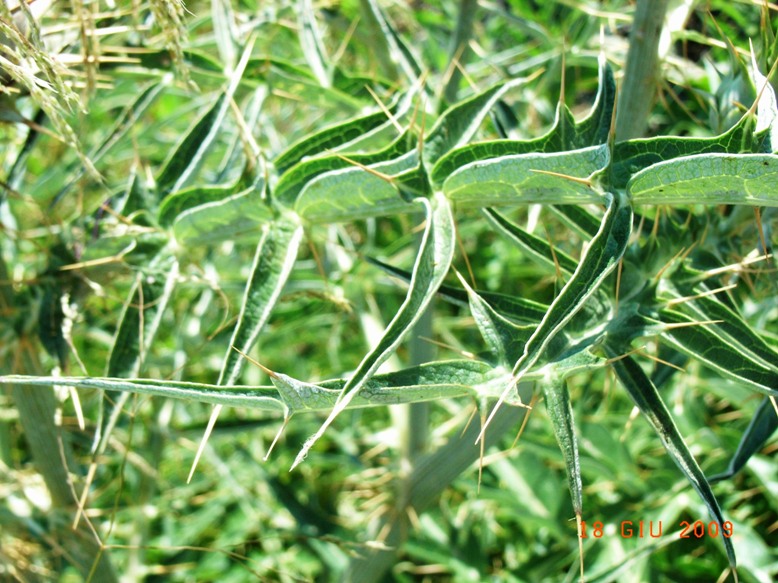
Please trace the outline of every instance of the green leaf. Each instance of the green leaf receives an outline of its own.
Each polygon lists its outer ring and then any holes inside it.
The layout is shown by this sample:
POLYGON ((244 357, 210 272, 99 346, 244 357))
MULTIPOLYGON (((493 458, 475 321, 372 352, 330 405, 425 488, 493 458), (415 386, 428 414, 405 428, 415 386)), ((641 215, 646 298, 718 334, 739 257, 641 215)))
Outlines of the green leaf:
POLYGON ((268 225, 259 241, 238 318, 224 362, 218 383, 220 385, 233 385, 238 378, 245 362, 242 355, 234 349, 247 354, 252 347, 274 308, 295 262, 303 231, 299 222, 288 218, 279 218, 268 225))
POLYGON ((164 227, 171 225, 177 217, 185 211, 202 205, 221 201, 237 193, 242 186, 241 180, 236 180, 232 184, 218 185, 199 185, 169 194, 160 204, 158 215, 159 224, 164 227))
POLYGON ((616 96, 616 85, 613 72, 603 53, 598 57, 599 77, 598 91, 592 109, 588 116, 576 123, 574 141, 567 147, 578 148, 607 143, 611 128, 616 96))
POLYGON ((542 265, 554 268, 557 264, 564 273, 569 274, 576 270, 577 263, 574 259, 559 249, 553 249, 547 241, 525 231, 510 221, 505 217, 493 209, 486 208, 483 212, 497 228, 531 257, 542 265))
MULTIPOLYGON (((556 297, 533 334, 527 342, 523 353, 513 368, 512 375, 504 394, 508 394, 543 355, 551 342, 562 330, 565 325, 583 308, 587 300, 596 290, 607 275, 611 273, 624 253, 631 233, 632 221, 632 208, 622 195, 610 195, 610 200, 599 231, 586 248, 574 273, 556 297)), ((501 397, 498 406, 503 402, 501 397)))
POLYGON ((722 135, 702 138, 690 137, 661 136, 655 138, 635 139, 615 144, 610 179, 611 188, 618 189, 625 188, 633 175, 656 164, 690 156, 706 154, 738 154, 742 152, 747 138, 753 130, 753 125, 749 116, 744 116, 738 123, 722 135))
POLYGON ((543 393, 547 411, 553 427, 556 438, 565 460, 568 482, 575 514, 579 521, 582 514, 582 487, 581 472, 575 428, 574 417, 566 381, 558 379, 550 379, 540 383, 543 393))
POLYGON ((416 150, 412 150, 399 158, 386 162, 377 163, 369 166, 369 170, 353 166, 323 174, 308 182, 300 193, 293 209, 308 222, 315 223, 341 222, 376 216, 383 216, 412 210, 410 204, 402 194, 400 189, 403 179, 418 174, 418 158, 416 150), (378 176, 374 171, 386 176, 378 176))
POLYGON ((740 204, 755 206, 778 206, 778 193, 774 187, 778 178, 778 156, 770 154, 701 154, 655 164, 632 177, 627 186, 627 190, 634 204, 678 205, 683 204, 703 204, 707 205, 740 204))
POLYGON ((132 287, 119 321, 108 362, 106 375, 112 377, 130 377, 137 376, 159 328, 162 316, 174 289, 179 273, 177 260, 173 257, 164 255, 156 258, 145 273, 139 273, 132 287))
POLYGON ((512 322, 497 312, 477 293, 467 283, 460 275, 459 279, 467 294, 471 313, 481 334, 489 348, 496 355, 496 364, 503 366, 516 361, 522 353, 525 344, 535 327, 531 325, 520 326, 512 322))
POLYGON ((164 165, 157 179, 157 189, 162 194, 183 189, 194 174, 199 168, 206 151, 213 141, 223 122, 230 102, 222 92, 213 103, 190 128, 171 153, 164 165))
MULTIPOLYGON (((273 213, 263 196, 261 188, 252 187, 224 199, 200 205, 180 212, 173 224, 173 232, 178 242, 185 245, 218 243, 227 240, 238 240, 247 238, 256 240, 264 224, 272 220, 273 213)), ((177 203, 185 204, 195 201, 200 194, 217 195, 225 191, 205 189, 194 189, 190 195, 183 196, 184 200, 173 200, 168 208, 172 210, 177 203)))
POLYGON ((662 337, 678 350, 699 361, 722 376, 745 384, 750 388, 769 396, 778 397, 778 371, 772 363, 767 364, 743 351, 738 342, 734 342, 732 337, 725 334, 717 324, 709 323, 700 323, 696 319, 677 311, 666 309, 660 312, 660 320, 672 326, 665 326, 662 337))
POLYGON ((452 212, 449 203, 440 193, 436 193, 431 200, 424 198, 417 198, 414 204, 424 206, 426 217, 426 226, 417 256, 409 289, 404 302, 386 329, 380 341, 364 358, 344 387, 337 404, 316 434, 307 440, 294 462, 293 467, 300 463, 333 420, 363 388, 367 380, 373 375, 380 365, 388 359, 408 332, 424 312, 448 272, 453 257, 455 238, 455 230, 452 212))
POLYGON ((607 143, 615 97, 615 84, 612 72, 606 61, 600 58, 600 85, 595 103, 589 115, 577 124, 570 111, 564 104, 560 104, 557 109, 553 126, 544 136, 530 140, 491 140, 451 149, 437 160, 430 174, 432 183, 437 186, 441 185, 452 173, 461 167, 474 162, 515 155, 564 152, 607 143))
POLYGON ((738 446, 737 450, 725 471, 710 477, 709 481, 712 483, 731 478, 743 468, 752 456, 761 450, 765 445, 767 441, 778 428, 778 414, 775 403, 770 398, 764 397, 761 402, 744 433, 738 446))
MULTIPOLYGON (((315 385, 294 380, 284 374, 270 372, 275 386, 226 386, 178 381, 88 377, 45 377, 21 375, 0 376, 0 384, 47 387, 56 386, 70 386, 87 390, 115 391, 133 394, 140 394, 217 405, 262 410, 273 412, 328 411, 336 404, 347 381, 343 379, 328 380, 315 385)), ((348 408, 374 407, 461 397, 474 397, 474 387, 488 382, 493 375, 491 366, 483 362, 461 360, 457 361, 440 361, 389 373, 376 375, 366 382, 360 394, 355 396, 348 408)))
MULTIPOLYGON (((308 156, 324 155, 328 150, 340 148, 354 141, 362 138, 369 132, 390 123, 385 110, 379 109, 378 111, 325 128, 316 133, 305 137, 290 146, 273 161, 279 176, 308 156)), ((394 103, 389 106, 388 111, 393 116, 403 115, 410 108, 412 91, 405 95, 397 97, 394 103)))
POLYGON ((553 204, 605 203, 605 196, 586 182, 609 164, 609 152, 607 144, 569 152, 546 154, 531 154, 507 156, 468 164, 451 174, 443 183, 443 190, 449 198, 459 206, 479 206, 512 205, 532 203, 553 204))
POLYGON ((253 40, 250 40, 236 69, 232 72, 230 84, 219 96, 212 105, 191 127, 171 153, 164 165, 157 179, 157 187, 159 192, 163 194, 181 190, 188 184, 202 165, 204 158, 224 124, 230 104, 243 76, 253 45, 253 40))
POLYGON ((480 127, 484 119, 495 104, 506 92, 526 82, 523 78, 502 82, 472 97, 462 100, 448 108, 440 117, 431 130, 425 141, 422 156, 425 168, 431 171, 437 161, 449 151, 470 141, 480 127))
MULTIPOLYGON (((623 357, 618 350, 605 344, 605 349, 609 358, 616 359, 612 365, 619 380, 648 421, 658 434, 667 452, 685 475, 706 505, 711 515, 721 528, 724 519, 714 494, 707 479, 689 450, 656 388, 637 363, 629 356, 623 357)), ((730 566, 734 572, 736 568, 736 558, 731 539, 724 537, 723 541, 730 566)))
POLYGON ((289 206, 293 205, 303 188, 316 177, 326 173, 346 168, 355 169, 354 162, 365 166, 393 160, 408 152, 411 146, 409 133, 405 132, 381 151, 371 153, 350 153, 340 156, 335 155, 317 157, 297 163, 280 177, 273 194, 273 199, 284 205, 289 206))

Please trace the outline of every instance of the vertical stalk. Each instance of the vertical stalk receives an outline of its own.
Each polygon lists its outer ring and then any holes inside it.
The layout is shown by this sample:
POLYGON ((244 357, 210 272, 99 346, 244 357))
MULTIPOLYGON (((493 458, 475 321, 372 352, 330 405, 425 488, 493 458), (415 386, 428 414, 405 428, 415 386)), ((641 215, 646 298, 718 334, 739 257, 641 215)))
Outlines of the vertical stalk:
POLYGON ((659 62, 658 52, 659 42, 668 6, 668 0, 638 0, 631 34, 626 66, 617 109, 617 116, 615 128, 617 142, 643 136, 656 93, 659 62))
MULTIPOLYGON (((74 530, 71 526, 78 504, 67 461, 72 457, 68 443, 62 439, 61 428, 56 424, 57 402, 53 389, 12 385, 12 394, 22 428, 36 469, 42 477, 50 494, 53 516, 67 517, 66 520, 55 518, 51 521, 51 537, 60 543, 67 559, 81 574, 88 581, 111 583, 119 580, 97 534, 87 520, 82 519, 74 530)), ((31 339, 22 336, 18 338, 17 362, 13 368, 20 374, 40 374, 40 365, 35 347, 31 339)))

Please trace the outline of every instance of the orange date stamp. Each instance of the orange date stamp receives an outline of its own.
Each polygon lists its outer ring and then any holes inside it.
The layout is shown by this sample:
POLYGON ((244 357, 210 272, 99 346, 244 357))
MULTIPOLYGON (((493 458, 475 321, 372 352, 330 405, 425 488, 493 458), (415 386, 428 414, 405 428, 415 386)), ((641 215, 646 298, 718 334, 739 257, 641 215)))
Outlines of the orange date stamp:
POLYGON ((734 527, 731 521, 726 521, 720 524, 714 520, 706 523, 700 520, 694 521, 680 521, 666 528, 662 520, 641 520, 637 521, 625 520, 612 527, 600 521, 589 522, 581 521, 580 538, 600 538, 614 534, 622 538, 660 538, 666 535, 676 533, 679 539, 730 538, 734 535, 734 527))

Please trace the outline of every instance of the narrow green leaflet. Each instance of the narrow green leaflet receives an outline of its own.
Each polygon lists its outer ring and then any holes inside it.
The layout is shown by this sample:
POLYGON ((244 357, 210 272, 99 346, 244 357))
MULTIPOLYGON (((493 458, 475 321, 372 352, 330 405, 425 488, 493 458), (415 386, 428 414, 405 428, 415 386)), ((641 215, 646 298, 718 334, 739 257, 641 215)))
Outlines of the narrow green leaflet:
POLYGON ((184 245, 217 243, 227 240, 256 240, 260 233, 263 225, 271 221, 274 215, 260 191, 255 187, 250 188, 221 200, 200 205, 180 213, 173 222, 173 231, 177 241, 184 245))
POLYGON ((627 192, 635 205, 649 204, 658 205, 700 204, 710 205, 733 204, 778 207, 778 191, 774 188, 778 177, 778 156, 770 154, 703 154, 685 157, 655 164, 634 175, 627 185, 627 192))
POLYGON ((244 353, 249 352, 273 310, 295 262, 303 231, 301 224, 293 218, 281 217, 269 224, 266 228, 258 244, 238 319, 224 362, 218 383, 220 385, 233 385, 240 374, 245 361, 242 356, 236 349, 244 353))
POLYGON ((232 77, 229 85, 219 96, 212 105, 192 126, 169 156, 157 178, 157 188, 162 195, 181 190, 189 183, 201 166, 205 156, 212 145, 218 132, 222 130, 230 104, 243 76, 254 43, 253 39, 248 42, 237 68, 232 73, 232 77))
MULTIPOLYGON (((609 206, 603 218, 599 232, 591 241, 583 254, 576 270, 557 296, 533 334, 525 345, 524 352, 513 368, 512 378, 502 395, 506 397, 524 376, 538 361, 554 338, 561 332, 563 328, 584 306, 587 300, 595 291, 607 275, 611 273, 624 253, 630 237, 632 225, 632 209, 624 196, 616 194, 610 196, 609 206)), ((487 421, 487 425, 504 399, 501 397, 487 421)))
MULTIPOLYGON (((744 321, 739 314, 711 295, 684 302, 680 305, 682 310, 691 314, 699 320, 717 320, 711 331, 721 338, 722 342, 738 350, 744 357, 759 365, 771 369, 778 374, 778 351, 744 321)), ((706 286, 698 286, 697 290, 703 293, 712 291, 706 286)))
POLYGON ((364 154, 358 153, 343 155, 322 156, 300 162, 285 172, 276 185, 273 194, 273 200, 288 206, 294 205, 298 196, 305 186, 315 178, 326 173, 347 168, 354 169, 356 163, 365 166, 382 162, 390 161, 408 153, 412 145, 410 132, 405 132, 385 148, 377 152, 364 154))
POLYGON ((574 141, 571 146, 578 148, 606 143, 610 133, 616 97, 616 85, 613 72, 604 55, 601 53, 598 59, 599 73, 599 82, 597 95, 591 111, 587 117, 581 120, 576 124, 574 141))
POLYGON ((470 163, 508 156, 544 153, 548 154, 580 149, 606 143, 610 128, 615 96, 615 83, 612 71, 605 60, 600 58, 600 83, 595 103, 589 116, 577 123, 569 109, 565 105, 560 103, 557 108, 554 123, 549 131, 541 137, 530 140, 493 140, 472 144, 463 145, 452 149, 438 159, 430 174, 433 185, 438 187, 457 169, 470 163))
MULTIPOLYGON (((667 452, 685 475, 708 508, 711 515, 720 526, 725 522, 717 501, 708 481, 687 446, 656 388, 637 363, 629 356, 624 357, 615 349, 606 344, 605 349, 609 358, 614 359, 613 367, 619 380, 648 421, 658 434, 667 452)), ((731 538, 722 537, 730 567, 735 571, 736 567, 736 558, 731 538)))
MULTIPOLYGON (((549 378, 540 382, 547 411, 553 427, 556 439, 565 460, 566 470, 573 508, 575 513, 580 535, 580 530, 582 515, 582 486, 581 469, 575 429, 574 416, 566 381, 558 378, 549 378)), ((583 556, 581 552, 581 574, 583 578, 583 556)))
POLYGON ((400 189, 404 178, 418 173, 418 157, 415 149, 396 159, 371 165, 368 169, 352 166, 320 175, 308 183, 300 193, 293 209, 307 221, 313 223, 343 222, 368 217, 388 215, 412 210, 411 205, 401 193, 400 189))
POLYGON ((743 468, 751 457, 762 449, 767 441, 778 428, 778 411, 776 411, 776 403, 766 396, 761 402, 749 424, 738 446, 737 450, 725 471, 710 477, 711 483, 731 478, 743 468))
POLYGON ((174 257, 162 255, 154 260, 146 273, 139 274, 132 288, 119 321, 107 366, 106 375, 112 377, 133 377, 138 375, 144 359, 155 338, 162 316, 177 282, 179 272, 178 263, 174 257))
POLYGON ((526 82, 522 77, 507 82, 503 82, 469 98, 458 102, 447 109, 435 123, 425 141, 422 156, 425 168, 430 172, 438 160, 451 150, 469 142, 478 130, 491 109, 500 98, 508 91, 526 82))
MULTIPOLYGON (((276 170, 280 176, 307 156, 319 155, 364 137, 369 132, 385 124, 389 121, 384 110, 379 109, 378 111, 325 128, 316 133, 305 137, 290 146, 274 160, 276 170)), ((395 116, 404 114, 410 106, 412 92, 404 96, 398 96, 393 104, 389 106, 388 110, 390 114, 395 116)))
POLYGON ((757 391, 769 396, 778 397, 778 371, 773 364, 767 365, 743 352, 738 342, 734 342, 731 336, 724 334, 717 324, 699 324, 696 319, 675 310, 665 309, 660 312, 660 318, 664 323, 674 325, 665 327, 663 338, 678 350, 699 361, 724 377, 740 382, 757 391))
POLYGON ((578 263, 571 257, 558 249, 553 249, 547 241, 525 231, 510 221, 505 217, 493 209, 487 208, 482 211, 498 229, 521 248, 533 259, 545 266, 556 267, 557 264, 561 270, 567 274, 574 272, 578 263))
POLYGON ((541 153, 509 156, 472 163, 458 169, 444 181, 443 190, 448 197, 459 206, 489 206, 525 204, 529 203, 564 204, 605 203, 605 196, 590 184, 589 180, 597 173, 606 168, 609 162, 609 147, 605 144, 569 152, 546 154, 541 153))
POLYGON ((223 123, 229 101, 223 92, 214 101, 212 105, 197 119, 171 153, 157 178, 157 187, 160 193, 166 194, 172 191, 181 190, 187 183, 189 179, 197 170, 205 152, 223 123))
POLYGON ((459 276, 460 282, 467 292, 471 314, 475 320, 477 326, 488 347, 496 355, 496 364, 500 366, 507 366, 518 359, 523 351, 526 342, 534 329, 533 325, 520 326, 510 321, 496 311, 477 293, 467 283, 463 277, 459 276))
POLYGON ((742 152, 745 143, 753 130, 753 124, 750 116, 744 116, 738 123, 722 135, 711 137, 674 137, 664 136, 631 140, 615 144, 610 178, 611 188, 618 189, 625 188, 631 177, 641 171, 658 163, 694 155, 711 154, 738 154, 742 152))
POLYGON ((294 462, 293 467, 300 463, 314 444, 321 436, 334 419, 362 389, 367 381, 395 350, 403 338, 424 312, 448 272, 453 256, 455 240, 455 229, 452 212, 448 201, 438 192, 431 199, 417 198, 414 204, 424 206, 426 217, 426 225, 406 299, 395 316, 387 327, 381 340, 364 358, 344 387, 337 404, 316 434, 307 440, 294 462))
POLYGON ((237 180, 230 184, 212 185, 200 185, 172 193, 166 197, 160 205, 158 213, 158 221, 161 226, 170 226, 179 215, 185 211, 198 206, 223 200, 239 192, 241 188, 241 182, 237 180))

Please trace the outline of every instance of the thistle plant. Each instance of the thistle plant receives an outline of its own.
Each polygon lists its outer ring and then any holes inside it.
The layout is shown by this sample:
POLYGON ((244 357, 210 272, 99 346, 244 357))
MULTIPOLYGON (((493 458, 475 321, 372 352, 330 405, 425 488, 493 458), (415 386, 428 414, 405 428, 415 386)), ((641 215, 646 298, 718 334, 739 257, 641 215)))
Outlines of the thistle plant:
MULTIPOLYGON (((748 278, 753 268, 771 267, 770 216, 778 201, 773 187, 778 175, 778 110, 775 93, 752 56, 753 103, 731 129, 714 137, 661 136, 616 142, 616 80, 605 54, 586 57, 598 72, 597 90, 586 114, 575 116, 560 98, 551 128, 538 138, 516 138, 514 98, 547 73, 510 76, 461 98, 452 84, 439 96, 425 77, 424 66, 383 9, 367 0, 361 17, 379 34, 380 50, 402 83, 356 75, 330 57, 313 7, 302 1, 294 16, 307 67, 256 51, 257 36, 235 37, 235 29, 214 18, 222 54, 238 55, 228 70, 206 55, 174 47, 177 69, 186 66, 199 87, 218 87, 195 105, 199 113, 161 162, 137 166, 106 203, 88 197, 77 211, 72 204, 76 179, 64 173, 50 194, 65 239, 96 233, 80 257, 64 249, 41 275, 38 335, 66 373, 53 376, 10 369, 0 382, 14 387, 15 403, 59 386, 75 389, 73 396, 96 389, 107 397, 94 428, 92 455, 104 453, 129 395, 146 395, 214 405, 205 435, 217 428, 222 407, 259 410, 283 419, 281 431, 308 413, 321 413, 320 425, 298 451, 290 469, 300 471, 320 454, 317 446, 346 411, 434 401, 475 403, 480 417, 464 436, 450 436, 450 446, 468 439, 480 448, 444 448, 421 457, 403 478, 398 515, 383 522, 387 546, 401 546, 404 512, 423 512, 448 481, 431 482, 420 469, 447 465, 460 474, 503 433, 517 428, 542 399, 563 459, 578 533, 580 578, 586 577, 583 548, 587 517, 579 428, 569 386, 613 377, 651 427, 711 516, 703 521, 723 531, 730 522, 675 419, 663 391, 697 363, 713 375, 758 395, 763 400, 723 479, 742 469, 778 426, 778 354, 772 341, 741 314, 754 308, 748 278), (324 380, 279 368, 264 356, 263 338, 273 337, 273 320, 291 291, 314 293, 334 304, 345 295, 342 271, 358 269, 384 273, 405 287, 383 329, 356 358, 324 380), (209 275, 194 275, 193 265, 209 254, 222 252, 236 243, 253 246, 240 300, 218 341, 223 353, 217 378, 162 380, 147 373, 176 367, 154 355, 181 289, 195 280, 205 291, 209 275), (69 374, 78 351, 72 336, 85 286, 104 294, 113 284, 94 268, 120 264, 125 295, 102 373, 69 374), (533 298, 525 282, 515 282, 515 293, 488 291, 467 268, 463 221, 498 239, 553 284, 533 298), (447 357, 412 366, 392 364, 426 311, 435 323, 449 313, 466 314, 481 339, 468 335, 467 357, 447 357), (276 148, 292 107, 267 105, 283 85, 312 88, 355 114, 276 148), (386 221, 419 229, 414 245, 368 245, 363 249, 346 240, 349 230, 379 242, 386 221), (746 253, 740 247, 744 223, 757 233, 746 253), (246 374, 264 374, 265 384, 245 385, 246 374), (257 144, 253 129, 259 128, 264 146, 257 144)), ((173 91, 169 76, 151 77, 89 156, 97 164, 106 162, 150 107, 173 91)), ((367 551, 344 570, 351 580, 361 581, 394 554, 380 549, 367 551)), ((733 577, 737 581, 736 539, 722 536, 720 543, 733 577)), ((15 310, 31 299, 6 285, 6 303, 15 310)), ((191 472, 207 447, 202 439, 191 472)), ((30 332, 17 327, 12 333, 26 339, 30 332)))

